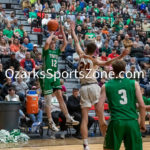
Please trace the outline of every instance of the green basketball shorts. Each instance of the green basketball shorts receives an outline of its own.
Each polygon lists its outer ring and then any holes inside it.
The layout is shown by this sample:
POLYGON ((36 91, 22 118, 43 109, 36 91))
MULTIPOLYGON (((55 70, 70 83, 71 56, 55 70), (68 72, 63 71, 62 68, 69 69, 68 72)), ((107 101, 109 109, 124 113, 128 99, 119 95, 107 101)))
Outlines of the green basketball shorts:
POLYGON ((51 78, 46 77, 44 78, 39 78, 40 84, 42 91, 43 94, 46 95, 52 94, 54 91, 55 90, 62 89, 60 82, 60 79, 56 78, 57 79, 51 78))
POLYGON ((137 120, 116 120, 114 121, 110 121, 106 134, 104 142, 104 149, 117 150, 119 150, 122 142, 123 140, 125 147, 126 150, 142 150, 142 138, 139 125, 137 120))

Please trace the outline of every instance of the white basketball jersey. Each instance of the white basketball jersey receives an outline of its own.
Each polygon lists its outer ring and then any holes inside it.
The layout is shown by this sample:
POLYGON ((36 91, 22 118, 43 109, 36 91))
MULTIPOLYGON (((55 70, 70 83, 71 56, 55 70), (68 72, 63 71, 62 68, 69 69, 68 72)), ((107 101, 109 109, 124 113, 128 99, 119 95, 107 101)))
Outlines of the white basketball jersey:
POLYGON ((93 83, 97 83, 96 75, 96 71, 98 68, 98 66, 93 64, 93 61, 91 59, 85 58, 80 58, 78 69, 79 70, 79 74, 81 85, 84 84, 93 83))

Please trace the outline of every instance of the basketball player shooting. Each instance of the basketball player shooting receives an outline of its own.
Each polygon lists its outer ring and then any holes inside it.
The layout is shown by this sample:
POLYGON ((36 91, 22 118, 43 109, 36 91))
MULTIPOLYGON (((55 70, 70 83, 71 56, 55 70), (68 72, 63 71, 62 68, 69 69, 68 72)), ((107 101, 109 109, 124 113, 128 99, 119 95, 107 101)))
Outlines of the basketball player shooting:
POLYGON ((95 105, 97 115, 98 113, 99 115, 99 109, 97 106, 98 101, 99 103, 100 93, 100 88, 97 82, 97 80, 94 76, 95 73, 98 68, 98 66, 105 66, 109 65, 114 61, 122 58, 128 54, 128 50, 124 50, 122 54, 119 56, 109 61, 101 61, 97 58, 94 58, 94 54, 96 50, 97 47, 96 47, 95 43, 89 43, 86 48, 85 51, 85 53, 81 48, 78 39, 75 33, 75 26, 73 22, 70 23, 72 24, 70 24, 72 36, 74 40, 76 48, 76 50, 80 58, 79 63, 79 69, 78 67, 79 72, 79 76, 81 84, 80 94, 81 98, 80 102, 82 111, 81 133, 83 140, 83 146, 84 150, 89 150, 88 141, 88 130, 87 126, 88 122, 88 112, 92 105, 95 105), (80 74, 82 71, 82 75, 80 74), (87 75, 88 73, 88 77, 87 79, 87 75), (90 73, 89 71, 90 69, 90 73))
POLYGON ((66 44, 67 43, 65 34, 63 30, 62 25, 60 25, 60 32, 62 33, 63 39, 63 43, 60 49, 56 49, 56 41, 57 39, 55 35, 54 36, 54 31, 51 32, 50 35, 46 41, 45 45, 43 49, 43 59, 44 61, 43 66, 43 70, 41 71, 44 71, 46 76, 42 79, 41 77, 40 79, 40 83, 42 91, 43 92, 46 105, 45 107, 49 123, 49 126, 52 131, 59 131, 59 129, 58 129, 53 121, 51 114, 51 105, 52 93, 54 93, 57 98, 59 102, 60 107, 66 118, 66 125, 78 125, 79 123, 79 122, 74 120, 69 114, 65 103, 64 102, 62 95, 61 88, 60 80, 59 78, 55 79, 51 77, 51 78, 46 74, 48 69, 50 70, 49 73, 51 73, 52 77, 58 70, 58 58, 61 52, 62 52, 65 50, 66 44))
POLYGON ((101 91, 100 100, 97 106, 97 107, 100 111, 99 115, 100 121, 100 128, 103 135, 105 135, 104 148, 104 150, 119 150, 121 145, 122 141, 124 141, 125 149, 128 150, 142 150, 142 139, 141 135, 140 130, 144 132, 146 130, 145 123, 145 107, 139 85, 135 80, 131 80, 127 78, 124 78, 124 74, 119 75, 121 71, 125 71, 126 64, 124 61, 120 60, 116 60, 112 65, 114 73, 115 73, 115 78, 113 79, 104 84, 101 91), (104 119, 104 103, 107 98, 109 106, 110 114, 111 118, 108 127, 104 119), (136 103, 138 102, 139 111, 140 115, 140 125, 139 127, 138 119, 138 115, 136 109, 136 103))

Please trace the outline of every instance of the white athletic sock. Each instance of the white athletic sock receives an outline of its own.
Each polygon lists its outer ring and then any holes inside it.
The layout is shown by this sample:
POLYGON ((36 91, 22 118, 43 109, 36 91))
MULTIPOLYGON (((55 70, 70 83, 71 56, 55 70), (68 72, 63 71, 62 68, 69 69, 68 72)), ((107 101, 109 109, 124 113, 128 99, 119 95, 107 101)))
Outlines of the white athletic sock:
POLYGON ((70 121, 71 117, 68 113, 65 117, 66 117, 66 121, 70 121))
POLYGON ((53 119, 52 118, 48 118, 49 123, 52 123, 53 121, 53 119))
POLYGON ((83 145, 89 146, 88 145, 88 139, 83 139, 83 145))

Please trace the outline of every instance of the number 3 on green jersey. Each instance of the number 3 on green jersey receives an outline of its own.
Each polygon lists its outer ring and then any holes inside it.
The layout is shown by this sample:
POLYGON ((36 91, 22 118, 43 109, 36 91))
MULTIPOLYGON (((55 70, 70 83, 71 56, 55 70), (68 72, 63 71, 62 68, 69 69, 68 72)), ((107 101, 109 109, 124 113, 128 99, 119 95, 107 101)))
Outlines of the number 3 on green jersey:
POLYGON ((121 98, 120 103, 120 104, 124 105, 127 104, 127 97, 126 90, 122 89, 118 91, 118 94, 121 95, 122 100, 121 98))

